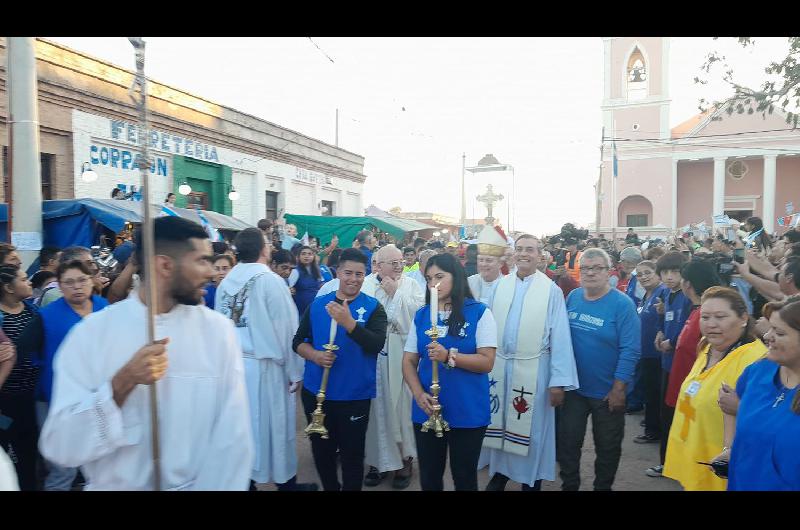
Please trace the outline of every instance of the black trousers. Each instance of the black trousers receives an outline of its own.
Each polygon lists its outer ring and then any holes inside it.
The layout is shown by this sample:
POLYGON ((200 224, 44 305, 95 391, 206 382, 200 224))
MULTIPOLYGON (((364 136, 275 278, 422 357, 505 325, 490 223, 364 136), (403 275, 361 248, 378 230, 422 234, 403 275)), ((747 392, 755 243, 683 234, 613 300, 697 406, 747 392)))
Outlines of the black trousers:
POLYGON ((456 491, 477 491, 478 487, 477 474, 477 466, 486 429, 486 426, 475 428, 453 428, 449 431, 444 432, 442 438, 437 438, 433 430, 421 433, 421 424, 415 423, 414 426, 418 457, 421 488, 424 491, 440 491, 444 490, 443 477, 447 461, 447 454, 449 449, 451 473, 456 491))
POLYGON ((674 407, 668 406, 665 402, 665 400, 670 372, 662 370, 661 385, 660 408, 661 432, 662 434, 660 442, 660 462, 662 466, 664 465, 669 434, 672 423, 675 410, 674 407))
MULTIPOLYGON (((325 491, 360 491, 362 487, 364 471, 365 441, 370 409, 370 399, 349 401, 326 401, 322 404, 325 415, 324 424, 328 431, 329 439, 323 439, 318 435, 311 435, 312 453, 317 471, 325 491), (338 480, 337 451, 341 461, 342 475, 342 484, 338 480)), ((307 421, 311 424, 311 415, 316 407, 316 395, 304 388, 302 392, 302 400, 307 421)))
POLYGON ((10 453, 9 446, 12 448, 20 490, 25 491, 37 491, 37 476, 36 469, 39 456, 38 449, 38 432, 34 395, 32 391, 30 393, 10 394, 0 394, 0 414, 13 420, 8 430, 0 430, 0 444, 6 453, 10 453))
POLYGON ((596 452, 594 490, 611 490, 619 464, 625 424, 625 411, 610 412, 607 401, 580 396, 576 391, 565 392, 565 400, 561 408, 557 432, 557 458, 560 468, 560 474, 562 481, 562 491, 577 491, 580 486, 580 459, 587 426, 587 419, 591 414, 593 438, 596 452))
POLYGON ((642 369, 642 382, 644 387, 645 403, 645 434, 662 437, 661 426, 661 404, 663 401, 661 383, 662 376, 661 361, 659 358, 644 358, 640 360, 640 365, 642 369))

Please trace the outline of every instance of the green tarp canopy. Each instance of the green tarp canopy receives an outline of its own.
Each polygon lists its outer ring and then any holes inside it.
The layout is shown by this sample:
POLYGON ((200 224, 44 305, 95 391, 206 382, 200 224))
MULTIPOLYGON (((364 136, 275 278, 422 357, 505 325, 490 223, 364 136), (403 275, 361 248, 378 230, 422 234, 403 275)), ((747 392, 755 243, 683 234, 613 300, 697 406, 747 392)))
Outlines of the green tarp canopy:
POLYGON ((284 218, 287 224, 293 224, 297 227, 299 239, 306 232, 311 236, 317 237, 323 246, 329 244, 334 234, 339 237, 341 248, 348 248, 358 232, 364 229, 376 228, 389 234, 399 240, 403 239, 407 233, 426 230, 435 229, 435 227, 413 220, 395 217, 345 216, 320 216, 285 214, 284 218))

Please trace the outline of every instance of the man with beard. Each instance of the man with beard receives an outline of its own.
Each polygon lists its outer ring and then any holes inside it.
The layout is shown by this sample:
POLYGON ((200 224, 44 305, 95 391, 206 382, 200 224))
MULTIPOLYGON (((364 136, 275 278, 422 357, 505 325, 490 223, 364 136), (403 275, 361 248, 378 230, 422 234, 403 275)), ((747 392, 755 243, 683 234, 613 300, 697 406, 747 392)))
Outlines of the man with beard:
POLYGON ((255 483, 275 482, 280 490, 317 490, 317 484, 297 484, 296 479, 297 465, 295 415, 295 394, 302 381, 304 365, 303 360, 292 351, 293 334, 298 325, 297 312, 284 280, 267 267, 271 260, 271 246, 267 245, 263 234, 258 228, 246 228, 237 235, 235 241, 238 263, 221 282, 217 291, 216 310, 234 322, 244 358, 245 375, 256 451, 256 456, 251 480, 255 483))
MULTIPOLYGON (((151 273, 155 282, 155 343, 147 345, 147 311, 143 291, 135 290, 127 299, 86 317, 71 330, 55 357, 53 393, 49 413, 40 437, 41 455, 60 466, 81 467, 87 481, 87 490, 148 490, 154 488, 149 390, 146 385, 157 384, 160 437, 161 488, 165 490, 247 490, 252 469, 253 446, 242 358, 231 321, 201 305, 205 285, 214 274, 211 264, 212 249, 205 230, 197 223, 171 215, 154 220, 155 254, 151 273)), ((136 257, 142 257, 142 237, 138 237, 136 257)))

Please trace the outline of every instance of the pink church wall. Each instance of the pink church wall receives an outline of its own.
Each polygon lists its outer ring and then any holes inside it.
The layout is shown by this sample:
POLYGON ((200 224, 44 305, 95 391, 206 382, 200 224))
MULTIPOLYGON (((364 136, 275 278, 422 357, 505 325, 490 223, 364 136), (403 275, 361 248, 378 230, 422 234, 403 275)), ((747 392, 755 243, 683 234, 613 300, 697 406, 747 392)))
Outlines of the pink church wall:
POLYGON ((677 224, 678 227, 704 220, 711 223, 711 212, 713 204, 713 161, 678 162, 677 224))
MULTIPOLYGON (((777 131, 769 134, 771 135, 786 136, 790 135, 800 139, 800 130, 790 131, 782 131, 782 129, 787 129, 791 127, 786 122, 784 116, 777 111, 771 115, 767 115, 764 119, 761 114, 756 112, 752 115, 744 114, 739 115, 735 113, 729 116, 725 111, 723 111, 721 120, 709 121, 698 134, 702 136, 722 134, 740 133, 744 131, 777 131)), ((749 145, 753 139, 763 135, 751 136, 747 138, 749 145)))
MULTIPOLYGON (((752 158, 750 159, 741 159, 749 168, 745 176, 740 180, 736 180, 730 177, 726 170, 725 187, 725 197, 738 196, 758 196, 755 203, 754 215, 761 217, 763 212, 763 159, 759 158, 752 158)), ((751 208, 752 201, 746 200, 740 201, 726 200, 725 207, 728 210, 743 210, 751 208)), ((733 162, 738 159, 728 159, 726 163, 726 169, 733 162)))
MULTIPOLYGON (((652 204, 652 214, 649 219, 651 226, 659 224, 670 227, 671 221, 671 179, 672 163, 670 157, 638 160, 620 160, 616 194, 618 206, 626 197, 638 195, 645 197, 652 204)), ((616 209, 612 207, 612 164, 610 160, 604 163, 603 177, 603 204, 601 225, 608 227, 612 225, 613 216, 616 209)))
MULTIPOLYGON (((658 125, 660 122, 660 107, 656 106, 651 106, 647 107, 636 107, 625 109, 624 112, 618 111, 614 113, 614 119, 616 122, 615 138, 628 139, 655 138, 659 137, 658 125), (632 129, 634 123, 640 124, 640 129, 634 132, 632 129)), ((625 147, 620 143, 618 149, 625 147)))
MULTIPOLYGON (((800 156, 793 156, 789 157, 779 157, 777 160, 777 168, 776 199, 775 212, 776 218, 785 215, 785 206, 787 202, 792 202, 796 211, 800 212, 800 156)), ((775 224, 776 229, 783 230, 775 224)))
POLYGON ((622 227, 627 226, 627 215, 639 215, 646 214, 648 226, 652 225, 653 212, 652 205, 645 197, 639 196, 630 196, 623 199, 619 207, 618 223, 617 226, 622 227))

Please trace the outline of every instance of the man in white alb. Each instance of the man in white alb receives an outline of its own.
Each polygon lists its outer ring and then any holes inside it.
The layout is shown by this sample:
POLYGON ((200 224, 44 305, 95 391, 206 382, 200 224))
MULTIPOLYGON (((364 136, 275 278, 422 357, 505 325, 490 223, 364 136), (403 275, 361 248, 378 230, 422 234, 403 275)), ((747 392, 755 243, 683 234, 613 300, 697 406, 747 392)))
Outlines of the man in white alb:
POLYGON ((255 484, 275 482, 279 490, 315 491, 319 488, 313 483, 297 483, 296 416, 296 392, 303 380, 304 360, 292 351, 292 340, 299 323, 296 308, 283 279, 273 272, 267 265, 271 260, 271 245, 267 245, 262 232, 255 227, 240 231, 234 242, 237 252, 238 264, 230 271, 217 289, 215 309, 233 321, 244 358, 244 368, 255 447, 255 458, 251 480, 251 490, 255 490, 255 484))
MULTIPOLYGON (((159 419, 161 490, 247 490, 254 456, 241 353, 231 321, 201 305, 205 286, 215 274, 211 264, 213 254, 208 235, 200 225, 180 217, 168 216, 155 219, 155 255, 153 275, 157 287, 155 332, 156 344, 146 345, 147 308, 143 303, 143 292, 135 291, 125 300, 84 318, 68 335, 55 357, 53 394, 49 413, 41 432, 39 446, 43 457, 63 467, 81 467, 89 490, 150 490, 154 488, 149 386, 156 383, 159 419)), ((141 242, 138 237, 136 255, 142 257, 141 242)))
POLYGON ((565 302, 561 289, 536 268, 541 256, 541 243, 533 236, 525 234, 518 237, 515 244, 516 271, 501 280, 495 292, 491 309, 497 323, 498 347, 495 363, 490 376, 491 423, 486 432, 478 469, 489 465, 490 481, 486 490, 503 490, 509 478, 522 484, 522 490, 540 491, 542 479, 555 481, 556 448, 555 443, 555 408, 563 403, 564 392, 578 388, 578 380, 565 302))
POLYGON ((378 357, 376 375, 376 397, 372 401, 366 437, 365 463, 370 466, 364 482, 365 486, 377 486, 389 471, 395 471, 392 486, 396 489, 404 489, 411 483, 412 459, 416 457, 416 447, 411 416, 411 393, 403 379, 402 368, 403 348, 409 329, 417 310, 424 304, 424 292, 416 282, 402 274, 404 264, 402 254, 395 245, 388 245, 375 252, 376 262, 372 275, 366 278, 362 287, 362 292, 377 299, 385 309, 388 320, 387 338, 383 349, 378 357))

